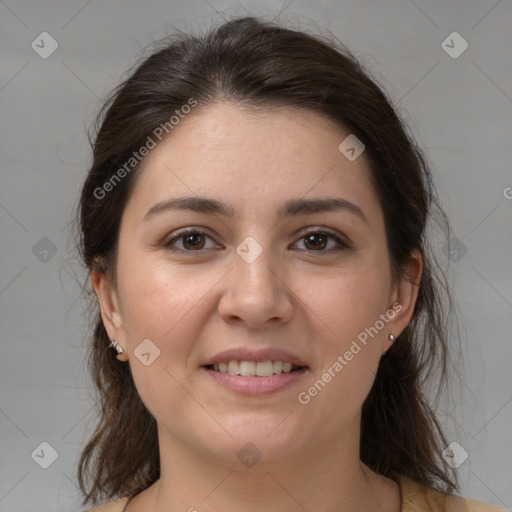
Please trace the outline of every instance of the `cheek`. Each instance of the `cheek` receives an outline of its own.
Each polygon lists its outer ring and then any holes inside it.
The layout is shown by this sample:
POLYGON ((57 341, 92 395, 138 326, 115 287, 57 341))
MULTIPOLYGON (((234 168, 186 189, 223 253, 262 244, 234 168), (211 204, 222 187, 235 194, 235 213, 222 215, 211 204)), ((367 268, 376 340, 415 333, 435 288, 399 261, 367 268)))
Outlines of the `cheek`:
POLYGON ((391 304, 388 303, 391 283, 391 276, 384 264, 369 260, 367 262, 361 261, 355 264, 332 269, 329 273, 324 271, 322 275, 304 275, 298 288, 301 299, 308 305, 308 309, 318 318, 325 328, 321 331, 330 334, 332 338, 339 341, 334 348, 340 348, 348 341, 356 338, 359 333, 374 325, 391 304))
POLYGON ((324 279, 309 280, 304 277, 302 295, 312 313, 319 320, 318 325, 324 327, 318 330, 315 339, 321 365, 308 382, 301 400, 318 409, 319 414, 339 415, 341 421, 346 421, 347 417, 357 413, 369 392, 375 377, 382 352, 382 343, 389 333, 388 323, 392 318, 390 314, 386 315, 389 306, 388 302, 391 278, 384 265, 373 261, 366 264, 361 264, 339 269, 324 279))
MULTIPOLYGON (((160 258, 156 258, 151 255, 140 254, 139 257, 120 259, 118 269, 121 295, 123 299, 123 317, 127 331, 132 335, 154 338, 157 343, 174 338, 173 332, 181 329, 190 324, 186 319, 213 285, 214 279, 204 275, 199 279, 191 266, 182 268, 160 258)), ((138 251, 133 250, 132 254, 136 255, 138 251)))
POLYGON ((187 363, 193 340, 199 336, 200 322, 193 321, 197 305, 205 292, 206 283, 185 276, 175 268, 154 260, 147 256, 142 255, 138 258, 119 260, 118 270, 121 295, 123 299, 122 315, 127 338, 126 342, 130 353, 129 362, 135 385, 142 401, 155 418, 173 417, 176 409, 185 414, 190 402, 185 391, 187 384, 187 363), (150 339, 151 343, 145 341, 147 349, 141 350, 143 340, 150 339), (142 356, 149 351, 149 357, 142 356))

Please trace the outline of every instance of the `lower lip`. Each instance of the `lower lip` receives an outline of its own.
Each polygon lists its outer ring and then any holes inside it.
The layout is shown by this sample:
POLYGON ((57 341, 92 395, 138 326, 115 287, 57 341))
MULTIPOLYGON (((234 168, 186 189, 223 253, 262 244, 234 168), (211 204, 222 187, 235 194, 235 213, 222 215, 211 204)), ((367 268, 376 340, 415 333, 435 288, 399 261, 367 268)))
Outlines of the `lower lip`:
POLYGON ((212 379, 225 388, 247 395, 259 395, 270 394, 284 389, 292 385, 300 380, 309 368, 304 368, 288 373, 274 374, 268 377, 248 376, 235 375, 225 372, 214 371, 204 367, 200 368, 209 375, 212 379))

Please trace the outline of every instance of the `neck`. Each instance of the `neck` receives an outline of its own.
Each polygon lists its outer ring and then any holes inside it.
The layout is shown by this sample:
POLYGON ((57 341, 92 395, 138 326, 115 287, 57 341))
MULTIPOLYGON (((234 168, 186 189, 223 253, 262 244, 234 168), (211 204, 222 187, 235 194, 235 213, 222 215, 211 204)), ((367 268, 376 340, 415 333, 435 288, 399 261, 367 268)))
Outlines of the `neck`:
POLYGON ((218 459, 208 455, 198 453, 159 431, 161 466, 161 477, 156 483, 133 500, 137 506, 128 507, 127 512, 142 510, 154 512, 173 512, 178 511, 197 512, 233 512, 242 510, 246 512, 310 511, 321 512, 349 512, 371 510, 377 512, 398 512, 400 508, 400 492, 397 484, 369 470, 359 459, 358 444, 328 441, 323 440, 310 449, 278 461, 263 463, 263 459, 253 466, 241 470, 239 464, 220 464, 218 459))

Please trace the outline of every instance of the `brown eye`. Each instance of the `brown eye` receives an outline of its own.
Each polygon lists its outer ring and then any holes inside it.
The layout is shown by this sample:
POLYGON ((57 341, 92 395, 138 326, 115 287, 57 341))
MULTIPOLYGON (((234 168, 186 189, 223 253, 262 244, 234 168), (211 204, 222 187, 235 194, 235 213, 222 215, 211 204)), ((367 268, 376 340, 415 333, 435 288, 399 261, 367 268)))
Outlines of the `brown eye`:
POLYGON ((192 234, 182 235, 184 249, 202 249, 205 244, 203 234, 197 233, 192 234))
POLYGON ((315 234, 310 234, 304 237, 305 244, 308 249, 316 250, 320 249, 324 249, 327 245, 327 239, 328 237, 320 233, 315 234))
POLYGON ((332 233, 324 231, 312 231, 302 236, 298 243, 302 241, 307 252, 319 252, 328 253, 341 250, 348 248, 348 244, 344 242, 338 237, 332 233), (335 243, 330 242, 331 240, 335 243))
POLYGON ((164 247, 170 251, 179 252, 197 252, 211 248, 222 248, 214 242, 212 238, 205 233, 194 229, 180 233, 164 243, 164 247), (207 241, 211 241, 209 247, 207 247, 207 241))

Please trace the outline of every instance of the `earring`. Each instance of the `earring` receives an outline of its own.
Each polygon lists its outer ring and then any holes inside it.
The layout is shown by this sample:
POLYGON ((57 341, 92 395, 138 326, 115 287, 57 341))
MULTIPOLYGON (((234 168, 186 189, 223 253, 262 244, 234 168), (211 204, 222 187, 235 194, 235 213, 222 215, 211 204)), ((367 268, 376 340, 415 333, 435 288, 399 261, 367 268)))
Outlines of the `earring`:
POLYGON ((115 349, 117 351, 117 355, 116 358, 121 361, 123 361, 124 360, 122 354, 124 354, 124 349, 120 346, 116 340, 112 340, 110 344, 110 347, 115 349))
MULTIPOLYGON (((393 334, 389 334, 389 340, 393 343, 395 340, 395 336, 393 334)), ((388 350, 389 350, 390 347, 388 347, 388 349, 383 351, 382 355, 386 355, 388 350)))

